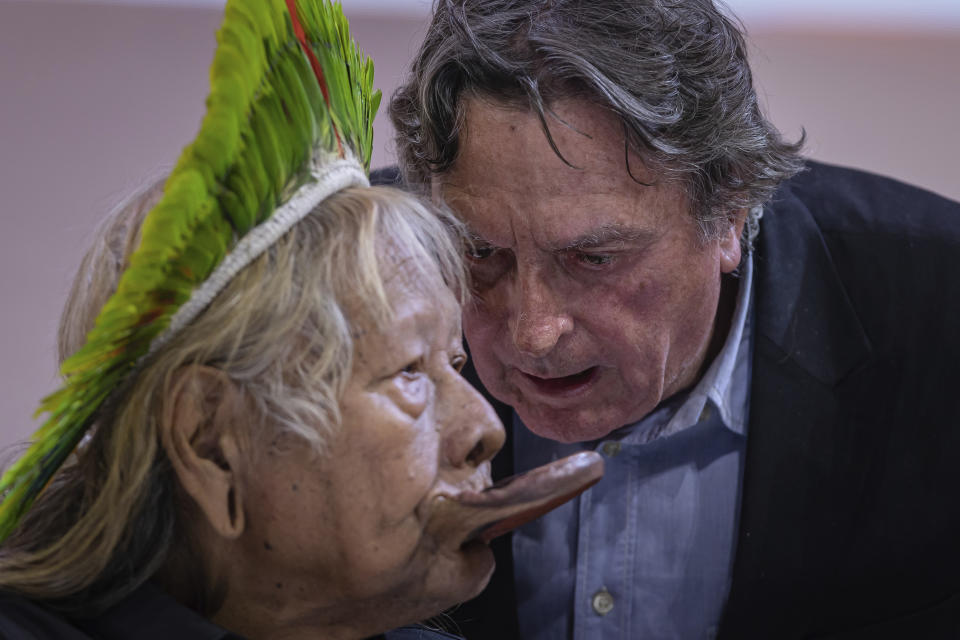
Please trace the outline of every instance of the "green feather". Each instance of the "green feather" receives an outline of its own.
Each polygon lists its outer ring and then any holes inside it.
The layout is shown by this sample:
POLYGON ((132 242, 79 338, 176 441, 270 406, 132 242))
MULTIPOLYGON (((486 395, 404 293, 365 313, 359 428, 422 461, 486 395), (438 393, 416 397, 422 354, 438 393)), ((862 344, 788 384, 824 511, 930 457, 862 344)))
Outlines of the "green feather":
POLYGON ((206 102, 207 110, 195 140, 184 149, 164 188, 164 196, 144 220, 140 243, 114 294, 102 309, 83 347, 63 363, 64 386, 44 399, 37 413, 49 416, 34 435, 29 450, 0 478, 0 540, 4 540, 88 430, 104 401, 125 382, 196 286, 205 281, 233 246, 256 224, 267 218, 290 192, 305 180, 311 158, 337 155, 339 139, 368 170, 372 147, 372 122, 382 96, 373 90, 373 65, 354 44, 339 4, 323 0, 297 0, 297 15, 313 54, 320 63, 329 95, 329 109, 310 63, 296 37, 284 0, 228 0, 210 73, 211 90, 206 102))

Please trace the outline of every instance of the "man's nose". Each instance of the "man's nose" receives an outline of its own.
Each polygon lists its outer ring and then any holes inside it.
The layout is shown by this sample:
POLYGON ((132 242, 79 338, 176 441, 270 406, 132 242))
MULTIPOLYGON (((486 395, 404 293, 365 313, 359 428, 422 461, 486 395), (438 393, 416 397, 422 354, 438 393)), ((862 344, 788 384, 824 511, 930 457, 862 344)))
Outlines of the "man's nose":
POLYGON ((456 378, 450 382, 446 391, 448 397, 441 399, 443 415, 439 418, 446 423, 444 438, 444 452, 448 462, 455 467, 468 467, 475 468, 493 457, 503 446, 505 439, 505 431, 493 408, 468 381, 456 373, 456 378))
POLYGON ((515 346, 521 353, 534 357, 544 357, 557 345, 562 336, 573 331, 573 320, 565 308, 563 299, 553 290, 540 269, 518 267, 518 276, 510 328, 515 346))

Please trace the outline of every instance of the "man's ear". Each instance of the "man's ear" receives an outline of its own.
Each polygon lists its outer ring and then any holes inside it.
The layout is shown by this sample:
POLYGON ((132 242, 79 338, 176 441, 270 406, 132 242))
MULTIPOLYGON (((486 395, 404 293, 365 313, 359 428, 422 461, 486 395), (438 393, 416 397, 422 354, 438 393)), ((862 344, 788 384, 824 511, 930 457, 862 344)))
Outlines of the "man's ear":
POLYGON ((215 368, 198 365, 187 365, 176 372, 168 393, 160 427, 162 444, 181 485, 194 500, 216 533, 228 539, 235 539, 243 533, 245 525, 242 485, 243 458, 237 432, 244 427, 236 423, 244 417, 242 394, 226 374, 215 368))
POLYGON ((741 259, 741 246, 740 242, 748 212, 747 208, 743 208, 732 211, 728 218, 729 226, 724 232, 720 239, 720 260, 722 273, 730 273, 739 266, 741 259))

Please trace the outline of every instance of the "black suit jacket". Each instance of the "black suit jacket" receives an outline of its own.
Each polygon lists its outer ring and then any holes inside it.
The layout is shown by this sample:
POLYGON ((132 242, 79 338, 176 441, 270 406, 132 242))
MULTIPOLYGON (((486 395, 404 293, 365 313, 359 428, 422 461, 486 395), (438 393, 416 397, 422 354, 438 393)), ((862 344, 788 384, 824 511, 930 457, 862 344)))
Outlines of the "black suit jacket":
MULTIPOLYGON (((782 185, 764 216, 755 252, 756 318, 748 438, 738 538, 731 589, 720 629, 720 638, 733 639, 960 639, 960 250, 960 205, 927 192, 875 175, 810 162, 808 170, 782 185)), ((470 640, 518 638, 509 538, 495 542, 499 568, 486 592, 453 614, 470 640)), ((513 470, 509 442, 495 461, 496 473, 504 476, 513 470)), ((494 404, 509 430, 510 409, 494 404)))

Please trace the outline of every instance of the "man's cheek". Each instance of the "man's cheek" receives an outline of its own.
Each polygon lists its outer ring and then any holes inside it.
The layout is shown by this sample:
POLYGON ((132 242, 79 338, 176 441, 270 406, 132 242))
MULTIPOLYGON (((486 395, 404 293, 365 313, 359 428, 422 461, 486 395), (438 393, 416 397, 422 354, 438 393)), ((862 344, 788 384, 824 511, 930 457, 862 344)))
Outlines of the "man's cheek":
POLYGON ((471 357, 474 361, 475 365, 490 355, 495 337, 498 332, 491 316, 485 309, 481 309, 478 304, 470 302, 463 315, 463 331, 470 351, 471 357))

